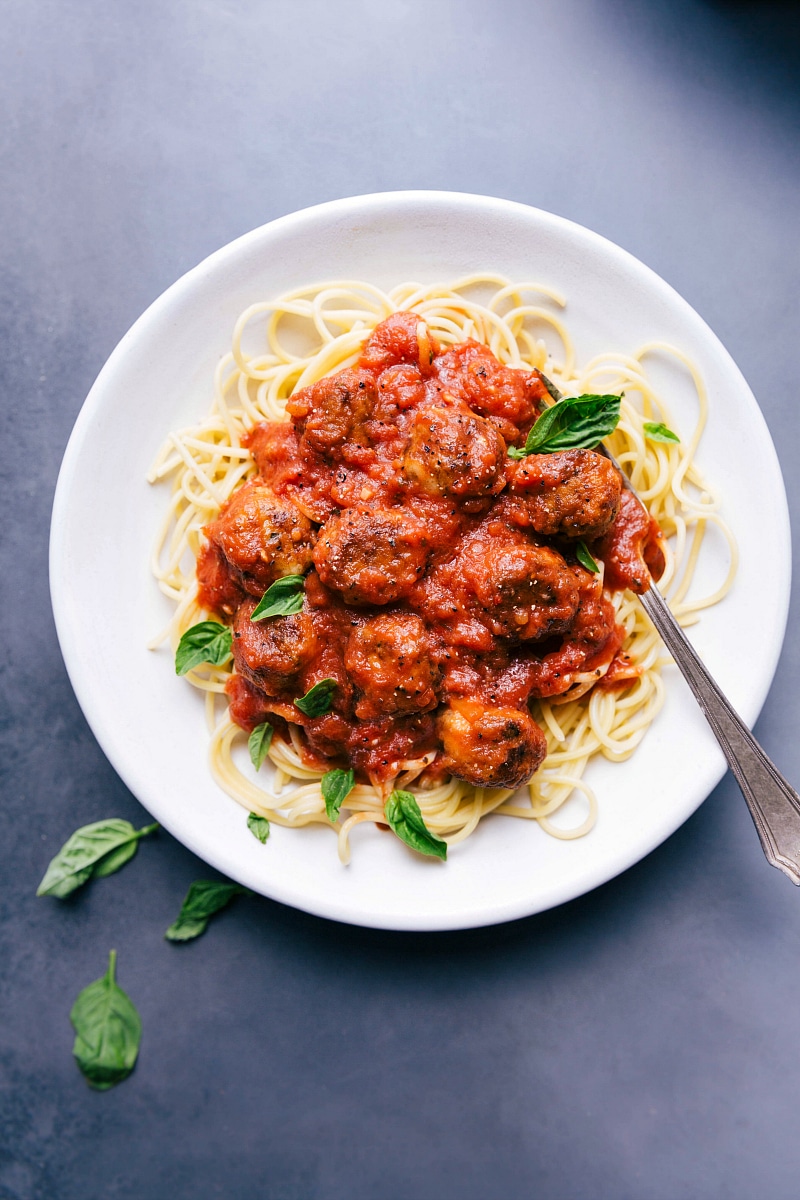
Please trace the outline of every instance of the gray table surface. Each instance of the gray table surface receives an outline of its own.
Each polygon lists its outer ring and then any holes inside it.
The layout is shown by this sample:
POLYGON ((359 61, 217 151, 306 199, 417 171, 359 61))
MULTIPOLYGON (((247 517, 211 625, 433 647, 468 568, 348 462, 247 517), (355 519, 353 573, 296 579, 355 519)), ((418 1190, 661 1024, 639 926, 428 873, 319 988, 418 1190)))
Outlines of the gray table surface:
MULTIPOLYGON (((173 280, 219 245, 273 217, 328 198, 386 189, 431 187, 497 194, 569 216, 618 242, 658 271, 692 303, 730 349, 756 393, 778 448, 793 514, 800 508, 798 395, 798 15, 793 5, 615 0, 380 0, 138 0, 3 0, 0 60, 0 377, 2 381, 2 691, 0 717, 3 827, 0 1060, 0 1196, 4 1198, 321 1198, 702 1198, 797 1197, 800 1166, 800 894, 764 861, 744 805, 730 776, 667 843, 617 880, 553 912, 495 929, 421 937, 340 927, 256 897, 239 901, 196 944, 171 948, 161 936, 189 882, 210 870, 164 833, 141 850, 135 865, 65 904, 33 897, 48 858, 76 825, 115 813, 140 823, 146 815, 109 766, 82 717, 63 667, 49 607, 47 529, 58 464, 79 407, 104 360, 132 321, 173 280), (73 1064, 68 1010, 79 989, 102 972, 109 946, 119 949, 119 978, 141 1010, 145 1034, 135 1075, 106 1095, 88 1090, 73 1064)), ((756 732, 787 776, 800 780, 797 698, 800 640, 791 616, 785 651, 756 732)))

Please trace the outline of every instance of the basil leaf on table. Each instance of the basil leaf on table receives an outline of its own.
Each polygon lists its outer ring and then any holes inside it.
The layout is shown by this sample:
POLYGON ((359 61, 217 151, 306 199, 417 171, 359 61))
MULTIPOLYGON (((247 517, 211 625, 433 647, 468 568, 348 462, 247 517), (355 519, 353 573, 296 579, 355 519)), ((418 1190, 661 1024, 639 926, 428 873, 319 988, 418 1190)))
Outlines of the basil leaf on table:
POLYGON ((175 656, 175 669, 177 675, 183 675, 196 666, 206 663, 217 666, 223 665, 231 655, 232 641, 232 633, 228 627, 216 621, 205 621, 192 626, 182 635, 175 656))
POLYGON ((70 1012, 70 1019, 76 1034, 73 1053, 79 1067, 89 1084, 97 1090, 106 1090, 124 1080, 133 1070, 138 1054, 141 1037, 141 1020, 133 1002, 115 982, 116 950, 110 950, 108 972, 80 992, 70 1012))
POLYGON ((395 789, 386 802, 384 811, 387 820, 394 833, 409 846, 423 854, 437 857, 446 861, 447 853, 447 844, 426 828, 417 800, 412 793, 395 789))
POLYGON ((291 615, 301 611, 303 606, 303 596, 305 580, 303 575, 287 575, 275 581, 267 590, 251 614, 250 620, 255 622, 285 615, 291 615))
POLYGON ((353 770, 344 771, 340 769, 333 769, 323 776, 321 782, 321 790, 325 802, 327 816, 332 823, 336 821, 342 804, 352 790, 355 784, 355 776, 353 770))
POLYGON ((519 459, 533 453, 551 453, 580 448, 592 449, 596 446, 615 429, 619 421, 621 396, 588 394, 577 397, 568 397, 546 409, 539 417, 528 434, 524 448, 511 447, 508 452, 511 458, 519 459))
POLYGON ((188 941, 198 936, 206 930, 209 919, 224 908, 237 894, 250 895, 250 890, 240 885, 222 881, 200 880, 192 883, 183 902, 178 918, 165 932, 165 937, 172 941, 188 941))
POLYGON ((600 568, 598 564, 591 554, 584 541, 580 540, 577 544, 576 549, 576 557, 579 563, 587 570, 593 573, 599 573, 600 568))
POLYGON ((104 878, 114 873, 127 863, 136 854, 138 847, 138 840, 132 840, 123 844, 116 849, 99 860, 92 873, 91 878, 104 878))
POLYGON ((268 722, 264 722, 255 728, 249 736, 248 745, 251 761, 257 772, 261 767, 270 747, 273 735, 273 728, 268 722))
POLYGON ((137 831, 127 820, 111 818, 84 826, 75 831, 51 861, 43 878, 37 889, 37 896, 49 895, 64 899, 90 879, 108 876, 119 869, 135 855, 139 840, 159 828, 158 823, 154 823, 137 831))
POLYGON ((663 423, 644 422, 643 426, 643 430, 647 439, 653 441, 667 443, 679 444, 681 439, 663 423))
POLYGON ((270 824, 268 819, 253 812, 250 812, 247 818, 247 827, 256 839, 263 844, 265 844, 270 834, 270 824))
POLYGON ((314 718, 324 715, 330 711, 332 704, 332 697, 337 685, 336 681, 331 678, 326 678, 313 685, 305 695, 293 701, 297 708, 307 716, 314 718))

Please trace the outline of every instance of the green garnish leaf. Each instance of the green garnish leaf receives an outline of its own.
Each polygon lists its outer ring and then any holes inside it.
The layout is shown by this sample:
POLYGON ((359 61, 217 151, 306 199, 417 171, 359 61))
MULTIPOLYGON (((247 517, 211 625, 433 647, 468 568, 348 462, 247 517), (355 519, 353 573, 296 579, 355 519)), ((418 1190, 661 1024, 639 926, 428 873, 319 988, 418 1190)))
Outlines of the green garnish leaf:
POLYGON ((110 950, 108 972, 80 992, 70 1012, 70 1019, 76 1033, 73 1054, 81 1071, 89 1084, 97 1090, 107 1090, 124 1080, 133 1070, 138 1054, 141 1037, 141 1021, 135 1006, 125 992, 115 983, 116 950, 110 950))
POLYGON ((302 610, 305 579, 303 575, 287 575, 275 581, 267 590, 251 614, 250 620, 255 622, 281 616, 294 614, 302 610))
POLYGON ((247 827, 256 839, 263 844, 265 844, 270 834, 270 824, 268 819, 253 812, 250 812, 247 818, 247 827))
POLYGON ((90 879, 108 876, 119 869, 135 855, 139 840, 159 828, 156 822, 137 831, 127 820, 112 818, 90 824, 75 831, 51 861, 36 892, 37 896, 49 895, 64 899, 90 879))
POLYGON ((117 871, 135 856, 138 848, 138 838, 124 843, 98 861, 92 873, 91 878, 103 878, 109 876, 117 871))
POLYGON ((576 557, 579 563, 587 570, 593 573, 599 573, 600 567, 589 551, 584 541, 580 540, 577 544, 576 549, 576 557))
POLYGON ((447 853, 447 844, 427 829, 415 796, 409 792, 396 790, 391 793, 385 805, 385 816, 393 832, 403 841, 412 848, 423 854, 437 857, 446 861, 447 853))
POLYGON ((321 790, 325 803, 327 816, 332 823, 336 821, 343 802, 351 792, 355 784, 355 775, 352 769, 346 771, 339 769, 333 769, 323 776, 321 782, 321 790))
POLYGON ((674 433, 663 423, 644 422, 643 427, 645 435, 649 440, 658 442, 680 444, 680 438, 674 433))
POLYGON ((615 429, 619 421, 621 396, 587 394, 577 397, 568 397, 546 409, 539 417, 529 432, 524 448, 511 447, 508 452, 510 457, 519 459, 533 453, 550 453, 579 448, 592 449, 615 429))
POLYGON ((175 656, 175 666, 176 674, 183 675, 196 666, 205 663, 217 666, 223 665, 231 655, 232 633, 228 627, 216 621, 206 621, 194 625, 182 635, 175 656))
POLYGON ((224 908, 234 896, 239 894, 250 895, 250 890, 240 885, 222 881, 200 880, 192 883, 183 902, 178 918, 165 932, 165 937, 169 940, 179 942, 190 940, 202 934, 206 929, 210 918, 224 908))
POLYGON ((269 750, 273 735, 273 728, 267 721, 256 727, 249 736, 248 745, 251 761, 256 770, 259 770, 269 750))
POLYGON ((307 716, 314 718, 324 715, 330 711, 332 703, 332 697, 337 685, 336 681, 331 678, 326 678, 315 683, 304 696, 299 698, 294 701, 297 708, 307 716))

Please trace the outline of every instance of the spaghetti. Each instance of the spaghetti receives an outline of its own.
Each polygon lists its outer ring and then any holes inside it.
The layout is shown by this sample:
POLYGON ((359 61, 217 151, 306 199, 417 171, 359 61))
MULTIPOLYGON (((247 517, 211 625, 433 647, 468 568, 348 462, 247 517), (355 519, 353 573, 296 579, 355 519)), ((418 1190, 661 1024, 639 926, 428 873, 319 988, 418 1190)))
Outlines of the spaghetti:
MULTIPOLYGON (((567 395, 622 391, 621 420, 607 443, 668 540, 661 586, 681 624, 689 625, 729 590, 736 568, 735 542, 719 515, 717 500, 693 463, 707 416, 707 399, 700 373, 678 349, 652 342, 631 355, 606 353, 580 368, 561 312, 565 302, 556 292, 537 284, 517 284, 487 273, 436 287, 405 283, 386 293, 365 283, 345 281, 301 289, 273 302, 253 304, 236 321, 231 350, 216 367, 213 409, 202 423, 168 435, 148 476, 149 482, 172 481, 171 498, 156 539, 151 568, 163 593, 176 605, 171 622, 150 645, 168 640, 175 650, 183 632, 207 616, 198 599, 196 563, 204 544, 204 529, 257 468, 243 440, 262 421, 285 421, 287 399, 331 374, 356 365, 369 332, 394 312, 415 312, 444 350, 472 338, 488 347, 500 362, 514 368, 541 370, 567 395), (656 394, 645 365, 650 356, 667 356, 690 374, 697 394, 698 419, 687 441, 654 441, 645 430, 646 423, 675 427, 666 403, 656 394), (690 587, 707 527, 717 524, 731 548, 727 577, 711 595, 690 599, 690 587)), ((561 839, 584 836, 597 820, 597 799, 582 774, 594 755, 618 762, 630 757, 663 704, 663 646, 633 593, 620 590, 612 596, 617 621, 624 629, 623 653, 612 662, 575 676, 565 694, 532 701, 531 712, 547 740, 547 758, 528 784, 525 804, 511 788, 477 787, 458 778, 425 782, 433 753, 400 763, 395 788, 413 789, 427 828, 451 846, 468 837, 489 812, 536 821, 546 833, 561 839), (566 827, 553 817, 573 797, 582 797, 586 816, 566 827), (594 686, 611 671, 605 687, 594 686)), ((288 725, 288 738, 274 737, 268 752, 275 771, 272 792, 263 789, 238 761, 246 733, 219 709, 232 668, 204 665, 187 672, 189 683, 205 692, 212 775, 224 790, 247 809, 282 825, 330 824, 320 786, 323 771, 309 765, 298 726, 288 725)), ((349 833, 362 821, 384 824, 384 790, 360 782, 352 790, 336 823, 341 861, 349 860, 349 833)))

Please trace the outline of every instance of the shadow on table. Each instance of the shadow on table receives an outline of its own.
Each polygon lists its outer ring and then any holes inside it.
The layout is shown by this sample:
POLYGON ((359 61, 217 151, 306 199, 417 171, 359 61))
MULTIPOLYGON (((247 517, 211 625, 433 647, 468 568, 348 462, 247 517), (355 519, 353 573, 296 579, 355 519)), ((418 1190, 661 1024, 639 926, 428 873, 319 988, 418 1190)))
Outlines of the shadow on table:
POLYGON ((599 0, 594 14, 603 37, 632 40, 645 63, 652 60, 662 74, 665 67, 675 80, 684 80, 689 87, 698 81, 752 102, 762 92, 774 101, 773 117, 787 107, 795 110, 800 96, 800 4, 795 0, 671 0, 670 4, 638 0, 599 0))

